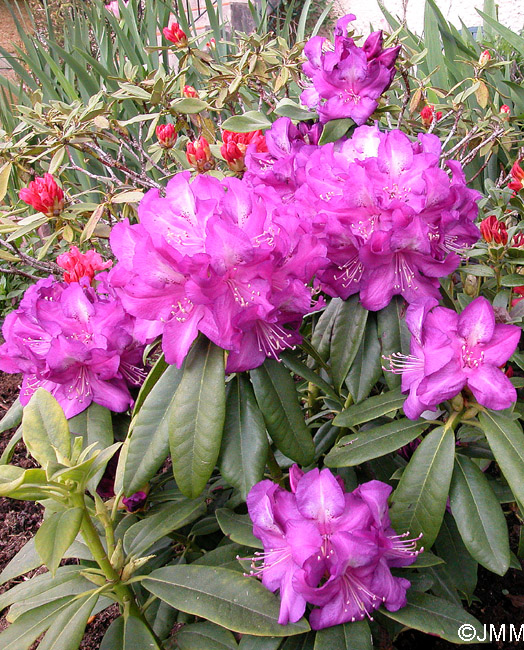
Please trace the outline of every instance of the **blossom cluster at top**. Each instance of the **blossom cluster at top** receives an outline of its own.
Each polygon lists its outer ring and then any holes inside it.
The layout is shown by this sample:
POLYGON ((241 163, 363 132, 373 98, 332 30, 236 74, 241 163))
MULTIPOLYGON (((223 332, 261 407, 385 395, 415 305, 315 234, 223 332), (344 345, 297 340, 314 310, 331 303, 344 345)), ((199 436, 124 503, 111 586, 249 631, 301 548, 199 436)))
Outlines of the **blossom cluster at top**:
POLYGON ((279 623, 297 622, 304 613, 307 602, 317 607, 310 614, 310 625, 315 630, 351 621, 361 620, 382 605, 392 612, 406 605, 406 592, 410 585, 408 579, 392 576, 391 568, 411 565, 423 549, 417 550, 417 539, 407 539, 407 534, 397 535, 390 525, 387 500, 393 488, 377 480, 362 484, 350 493, 345 492, 342 478, 333 475, 329 469, 316 469, 304 474, 295 464, 290 471, 291 493, 269 480, 261 481, 252 488, 247 498, 248 511, 253 523, 253 534, 263 542, 264 553, 255 554, 251 574, 261 577, 264 585, 272 591, 280 590, 281 605, 279 623))
POLYGON ((260 365, 267 356, 277 357, 282 350, 300 342, 299 329, 303 318, 312 308, 312 290, 308 285, 323 260, 324 247, 305 230, 299 219, 279 214, 279 197, 268 189, 262 197, 236 178, 221 180, 201 174, 192 183, 188 173, 180 173, 168 183, 165 198, 156 191, 149 191, 139 205, 139 224, 120 223, 113 227, 111 245, 119 262, 110 272, 110 282, 121 298, 125 308, 138 319, 143 340, 162 334, 166 362, 180 366, 199 331, 219 346, 229 351, 227 372, 249 369, 260 365))
POLYGON ((362 125, 378 107, 377 99, 389 88, 395 74, 395 62, 401 46, 384 49, 382 45, 383 40, 381 31, 373 32, 366 40, 362 48, 358 47, 352 38, 347 36, 348 24, 356 18, 353 14, 349 14, 338 20, 334 32, 334 44, 324 37, 316 36, 308 41, 304 49, 308 61, 303 66, 303 71, 311 80, 311 85, 300 94, 302 103, 316 110, 322 123, 335 119, 350 118, 358 125, 362 125))
POLYGON ((83 410, 93 401, 114 411, 125 411, 133 402, 128 385, 140 384, 143 379, 142 360, 143 346, 138 344, 134 335, 134 320, 124 309, 118 298, 105 290, 97 290, 85 282, 60 282, 51 276, 40 280, 26 291, 18 309, 7 315, 3 328, 4 343, 0 348, 0 369, 5 372, 24 374, 19 401, 25 406, 37 388, 41 387, 53 394, 69 419, 83 410))

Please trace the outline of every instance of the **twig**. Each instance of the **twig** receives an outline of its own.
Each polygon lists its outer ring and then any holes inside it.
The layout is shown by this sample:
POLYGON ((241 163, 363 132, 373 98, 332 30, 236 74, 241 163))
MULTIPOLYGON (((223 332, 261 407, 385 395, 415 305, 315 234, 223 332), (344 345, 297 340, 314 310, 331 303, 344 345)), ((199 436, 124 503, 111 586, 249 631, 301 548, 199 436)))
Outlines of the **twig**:
POLYGON ((0 267, 0 273, 12 275, 17 275, 36 281, 39 279, 38 277, 17 269, 10 267, 8 268, 4 267, 0 267))
POLYGON ((63 269, 53 262, 43 262, 29 256, 19 250, 15 245, 0 238, 0 245, 4 246, 8 250, 15 255, 19 257, 28 265, 39 270, 54 273, 61 273, 63 269))
POLYGON ((465 166, 471 162, 475 157, 478 151, 491 141, 495 140, 504 133, 504 128, 498 128, 487 138, 484 140, 466 155, 461 161, 462 165, 465 166))
POLYGON ((403 80, 405 85, 405 92, 403 96, 401 109, 399 115, 397 126, 399 130, 404 116, 405 111, 409 103, 410 99, 411 92, 408 73, 403 66, 400 71, 403 80))

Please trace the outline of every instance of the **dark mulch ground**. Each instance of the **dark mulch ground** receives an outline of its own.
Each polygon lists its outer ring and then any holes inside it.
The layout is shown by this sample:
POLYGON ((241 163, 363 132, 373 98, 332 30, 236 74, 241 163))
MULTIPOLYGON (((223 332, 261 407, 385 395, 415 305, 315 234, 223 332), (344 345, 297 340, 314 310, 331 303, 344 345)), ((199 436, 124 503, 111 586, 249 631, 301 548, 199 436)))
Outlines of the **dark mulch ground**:
MULTIPOLYGON (((497 630, 503 624, 519 627, 524 621, 524 572, 510 570, 504 577, 500 577, 480 568, 478 585, 475 595, 479 598, 467 609, 483 623, 494 625, 497 630)), ((37 531, 42 519, 42 508, 34 503, 17 501, 0 498, 0 571, 37 531)), ((95 616, 89 624, 80 650, 99 650, 102 639, 111 622, 119 613, 116 605, 95 616)), ((395 643, 396 650, 414 650, 420 648, 427 650, 448 650, 459 646, 415 631, 408 631, 400 635, 395 643)), ((0 419, 18 395, 20 376, 0 374, 0 419)), ((478 644, 466 646, 474 650, 521 650, 524 646, 524 641, 513 643, 501 641, 488 644, 478 644)), ((26 468, 33 467, 35 463, 28 457, 22 442, 16 446, 12 462, 26 468)), ((14 431, 9 431, 0 435, 0 454, 1 454, 14 431)), ((511 531, 512 547, 516 550, 518 530, 516 525, 511 531)), ((0 594, 5 591, 23 578, 19 578, 0 586, 0 594)), ((5 614, 0 619, 0 631, 7 626, 5 614)), ((28 576, 45 570, 39 569, 28 576)), ((36 650, 37 642, 31 650, 36 650)))

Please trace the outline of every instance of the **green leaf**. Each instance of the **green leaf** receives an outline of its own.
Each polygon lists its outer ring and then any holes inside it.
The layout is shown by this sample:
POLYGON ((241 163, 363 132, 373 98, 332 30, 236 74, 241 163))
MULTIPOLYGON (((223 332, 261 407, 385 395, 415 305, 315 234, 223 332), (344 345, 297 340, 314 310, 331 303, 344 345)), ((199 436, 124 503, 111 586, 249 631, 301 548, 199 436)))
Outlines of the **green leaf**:
POLYGON ((501 281, 501 285, 507 287, 518 287, 523 286, 524 282, 524 276, 517 274, 511 274, 502 277, 501 281))
POLYGON ((161 650, 151 632, 143 621, 133 615, 129 615, 126 619, 122 616, 115 619, 111 624, 103 638, 100 648, 100 650, 161 650))
POLYGON ((0 468, 0 496, 7 496, 14 499, 27 500, 39 500, 47 498, 48 494, 44 489, 48 483, 45 471, 39 468, 25 470, 17 466, 9 465, 2 465, 0 468))
POLYGON ((249 132, 257 130, 262 130, 271 127, 271 122, 261 113, 257 111, 249 111, 241 115, 239 115, 230 117, 223 122, 221 126, 222 130, 227 130, 232 132, 241 133, 249 132))
POLYGON ((164 353, 162 353, 152 367, 142 385, 134 404, 133 411, 133 417, 136 417, 142 406, 146 398, 150 393, 169 366, 165 361, 164 353))
POLYGON ((237 572, 221 568, 193 565, 180 565, 172 567, 165 567, 154 571, 142 581, 143 587, 175 608, 193 615, 202 617, 235 632, 260 636, 289 636, 302 633, 310 629, 304 618, 296 623, 283 626, 278 624, 280 600, 256 580, 243 576, 237 572))
POLYGON ((368 311, 362 307, 359 301, 359 295, 357 294, 344 301, 340 301, 338 310, 334 318, 330 347, 330 357, 333 379, 336 387, 339 392, 357 354, 364 335, 368 315, 368 311))
POLYGON ((340 427, 351 427, 376 419, 401 408, 406 398, 401 392, 400 388, 367 399, 359 404, 353 405, 339 413, 333 421, 333 424, 340 427))
POLYGON ((371 632, 367 621, 364 620, 335 626, 319 630, 316 634, 314 650, 373 650, 373 645, 371 632))
POLYGON ((175 635, 177 646, 181 650, 219 650, 236 650, 238 646, 234 636, 230 631, 209 622, 201 622, 185 626, 175 635))
POLYGON ((224 351, 203 337, 197 340, 186 362, 181 380, 175 394, 169 426, 170 449, 175 479, 181 492, 191 498, 198 496, 203 490, 215 467, 219 455, 225 416, 225 384, 224 351))
POLYGON ((439 555, 446 563, 446 567, 457 589, 463 593, 470 600, 473 595, 477 582, 477 572, 478 564, 471 556, 463 542, 454 519, 447 511, 444 518, 440 531, 435 543, 435 547, 439 555))
POLYGON ((360 403, 369 395, 378 380, 382 375, 381 352, 380 343, 378 339, 376 321, 374 317, 370 317, 367 322, 364 336, 354 361, 345 379, 346 386, 355 403, 360 403))
POLYGON ((239 645, 239 650, 278 650, 281 643, 282 639, 278 637, 260 637, 248 635, 243 635, 239 645))
POLYGON ((124 627, 125 625, 123 616, 118 616, 111 624, 107 630, 100 645, 100 650, 136 650, 132 645, 127 648, 124 648, 124 627))
POLYGON ((263 478, 267 455, 268 443, 264 419, 256 401, 252 386, 247 377, 238 373, 228 385, 226 404, 226 414, 222 444, 219 461, 219 466, 224 479, 231 485, 239 490, 244 500, 252 486, 263 478))
POLYGON ((314 329, 311 340, 312 345, 317 351, 320 357, 325 361, 329 358, 330 344, 335 318, 343 302, 340 298, 334 298, 329 303, 320 317, 314 329))
POLYGON ((0 457, 0 465, 5 465, 9 463, 13 457, 16 445, 22 440, 22 427, 20 426, 13 434, 10 438, 2 453, 0 457))
POLYGON ((183 369, 179 369, 174 366, 169 366, 151 389, 131 423, 124 469, 124 477, 123 481, 125 494, 129 495, 141 489, 156 473, 166 458, 169 452, 169 424, 173 416, 174 398, 183 374, 183 369))
POLYGON ((239 515, 227 508, 220 508, 215 511, 217 520, 222 531, 229 539, 242 545, 261 549, 263 548, 262 542, 254 536, 252 531, 253 525, 249 515, 239 515))
POLYGON ((497 462, 517 501, 524 505, 524 436, 521 425, 517 420, 511 419, 500 413, 484 409, 479 415, 479 420, 497 462))
POLYGON ((303 121, 317 118, 318 117, 317 113, 304 108, 290 99, 286 98, 280 100, 275 108, 274 113, 277 115, 287 117, 296 121, 303 121))
POLYGON ((38 530, 35 539, 35 547, 42 561, 54 575, 59 565, 65 554, 75 539, 80 529, 82 523, 84 512, 82 508, 76 507, 59 512, 55 512, 46 518, 38 530))
MULTIPOLYGON (((377 312, 377 320, 378 336, 380 343, 382 356, 387 357, 397 352, 402 351, 401 329, 402 315, 405 309, 403 299, 399 296, 394 296, 388 306, 377 312)), ((384 376, 386 383, 391 390, 400 387, 401 381, 401 375, 385 371, 384 376)))
POLYGON ((0 421, 0 433, 3 433, 8 430, 12 428, 16 427, 21 423, 22 419, 23 412, 23 408, 18 397, 13 403, 9 409, 5 414, 0 421))
POLYGON ((498 575, 504 575, 509 567, 510 555, 508 533, 504 515, 497 498, 491 489, 487 479, 475 463, 469 459, 457 454, 451 487, 450 497, 452 513, 463 541, 471 556, 481 564, 498 575))
POLYGON ((429 550, 425 550, 421 555, 418 555, 416 561, 410 565, 410 568, 422 568, 435 566, 444 563, 444 560, 430 552, 429 550))
POLYGON ((453 643, 460 644, 465 643, 458 634, 459 629, 464 625, 473 626, 468 629, 475 632, 482 639, 484 635, 483 626, 470 614, 448 601, 428 594, 410 590, 407 594, 408 605, 395 612, 391 612, 381 607, 380 612, 384 615, 404 625, 444 639, 453 643))
POLYGON ((319 388, 331 398, 341 404, 340 398, 333 388, 313 370, 299 360, 293 352, 285 351, 280 356, 280 357, 285 366, 295 374, 301 377, 319 388))
POLYGON ((87 622, 96 603, 99 597, 98 594, 91 594, 86 596, 73 600, 69 606, 61 611, 58 617, 53 621, 44 638, 39 644, 39 650, 77 650, 83 638, 87 622))
POLYGON ((354 124, 353 120, 349 118, 342 119, 331 120, 325 124, 318 144, 322 145, 340 140, 354 124))
POLYGON ((137 557, 141 557, 161 538, 193 521, 206 512, 205 502, 201 497, 193 500, 186 500, 174 503, 170 502, 151 514, 132 525, 126 532, 124 538, 124 547, 127 552, 137 557))
POLYGON ((197 114, 210 107, 205 101, 197 98, 184 98, 176 98, 171 104, 171 109, 172 109, 179 113, 186 114, 197 114))
POLYGON ((79 414, 69 420, 69 428, 72 434, 76 436, 82 436, 84 440, 84 448, 98 442, 98 449, 103 449, 110 446, 114 442, 111 414, 110 410, 94 402, 90 406, 79 414))
POLYGON ((314 446, 310 432, 305 423, 299 403, 294 381, 286 368, 273 359, 266 359, 264 364, 250 372, 256 398, 263 415, 268 432, 280 451, 288 457, 302 465, 308 465, 314 459, 314 446))
POLYGON ((69 458, 71 451, 71 438, 67 421, 61 407, 51 394, 40 387, 31 398, 24 410, 22 421, 23 439, 28 451, 44 469, 48 461, 56 462, 57 458, 55 451, 56 448, 64 457, 69 458))
POLYGON ((413 536, 423 533, 422 545, 430 549, 439 531, 445 510, 453 468, 453 461, 455 453, 455 442, 453 431, 444 427, 438 427, 426 436, 415 452, 405 469, 398 485, 391 498, 393 503, 390 513, 393 527, 399 532, 409 531, 413 536))
POLYGON ((481 264, 472 265, 461 267, 460 270, 461 272, 478 277, 495 277, 495 273, 492 267, 481 264))
POLYGON ((383 456, 400 448, 415 439, 429 426, 428 422, 422 419, 416 420, 400 419, 378 427, 343 437, 324 459, 327 467, 344 467, 358 465, 375 458, 383 456))
POLYGON ((4 650, 27 650, 40 635, 48 629, 61 612, 69 606, 71 601, 70 596, 65 597, 45 604, 31 610, 23 614, 4 631, 0 633, 0 647, 4 650))

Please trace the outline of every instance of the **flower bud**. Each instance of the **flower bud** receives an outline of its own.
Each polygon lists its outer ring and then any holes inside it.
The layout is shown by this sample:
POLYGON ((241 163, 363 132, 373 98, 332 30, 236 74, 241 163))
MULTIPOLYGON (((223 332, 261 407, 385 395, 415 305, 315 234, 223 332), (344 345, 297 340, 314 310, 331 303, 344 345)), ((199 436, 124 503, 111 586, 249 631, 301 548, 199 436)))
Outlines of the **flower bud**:
POLYGON ((516 192, 522 189, 523 185, 524 177, 524 170, 520 167, 518 159, 513 165, 510 173, 513 180, 508 184, 508 187, 516 192))
POLYGON ((164 125, 158 125, 156 128, 156 135, 159 142, 160 146, 166 149, 169 149, 173 147, 177 139, 177 134, 175 128, 173 124, 166 124, 164 125))
POLYGON ((437 121, 442 118, 442 112, 438 110, 435 114, 433 105, 426 105, 420 112, 422 123, 425 128, 429 128, 434 120, 437 121))
POLYGON ((190 165, 196 168, 199 173, 202 173, 214 169, 215 163, 209 147, 209 142, 202 136, 194 142, 188 142, 186 150, 186 157, 190 165))
POLYGON ((513 237, 511 242, 511 246, 515 248, 519 248, 524 247, 524 232, 517 232, 513 237))
POLYGON ((246 150, 249 145, 254 144, 256 148, 257 153, 261 153, 267 151, 266 141, 262 131, 258 130, 257 131, 245 133, 237 133, 226 131, 223 132, 223 144, 220 150, 230 169, 237 173, 245 170, 244 158, 246 150))
POLYGON ((488 243, 495 242, 493 243, 505 245, 508 241, 508 236, 505 223, 498 221, 493 214, 482 221, 480 225, 480 228, 483 239, 488 243))
POLYGON ((185 85, 183 89, 183 93, 184 97, 189 98, 198 98, 199 96, 198 92, 193 86, 189 85, 185 85))
POLYGON ((468 274, 465 279, 463 287, 465 294, 472 297, 474 297, 478 294, 479 279, 478 277, 468 274))
POLYGON ((187 35, 185 33, 181 28, 179 24, 175 22, 169 27, 165 27, 163 30, 163 34, 166 39, 174 44, 177 48, 183 48, 187 47, 188 43, 187 35))
POLYGON ((92 282, 96 271, 108 269, 112 264, 111 260, 104 262, 100 254, 93 249, 89 250, 84 254, 75 246, 71 246, 69 251, 58 256, 56 261, 59 266, 64 269, 64 281, 67 283, 79 282, 86 277, 89 284, 92 282))
POLYGON ((143 491, 138 491, 133 494, 129 497, 122 497, 122 503, 127 511, 132 513, 143 509, 145 505, 147 498, 147 493, 143 491))
POLYGON ((491 56, 489 51, 488 50, 484 50, 481 54, 478 62, 480 67, 484 67, 491 60, 491 56))
POLYGON ((59 215, 63 209, 64 205, 64 194, 62 189, 60 188, 51 174, 45 173, 43 177, 37 177, 29 183, 28 188, 22 188, 19 193, 19 198, 23 201, 48 217, 55 217, 59 215))
POLYGON ((502 118, 502 119, 509 120, 509 118, 511 114, 511 110, 509 106, 505 104, 503 104, 500 108, 499 112, 502 118))

